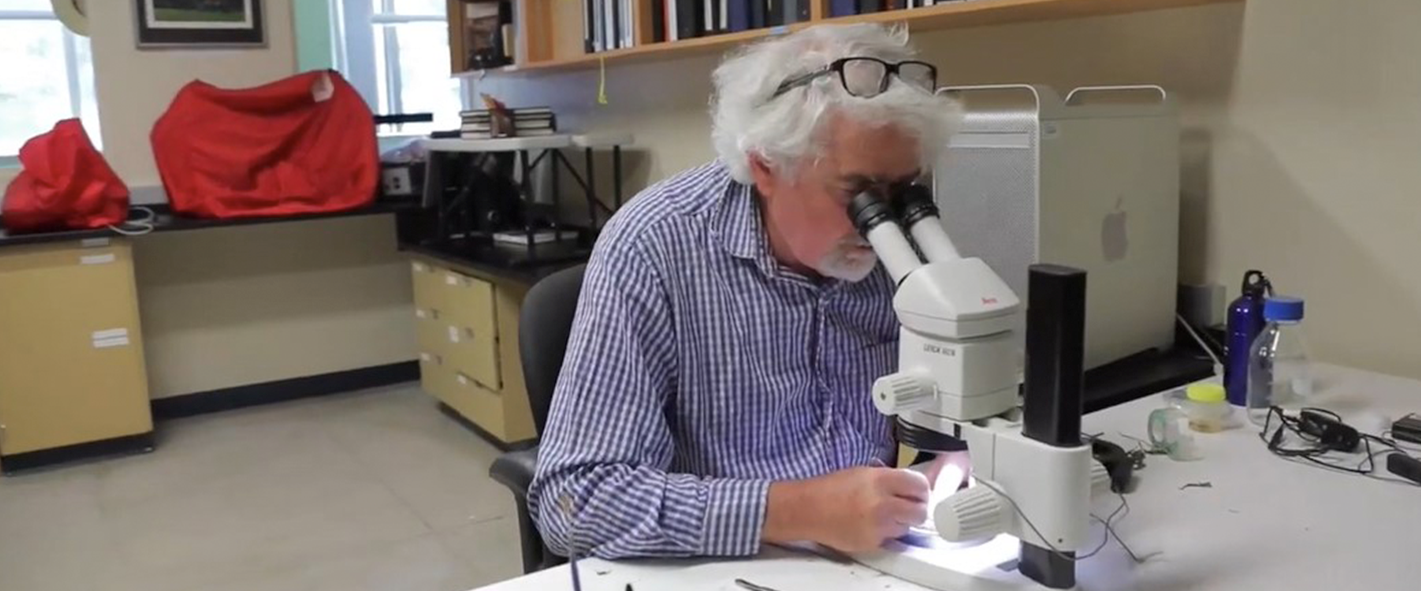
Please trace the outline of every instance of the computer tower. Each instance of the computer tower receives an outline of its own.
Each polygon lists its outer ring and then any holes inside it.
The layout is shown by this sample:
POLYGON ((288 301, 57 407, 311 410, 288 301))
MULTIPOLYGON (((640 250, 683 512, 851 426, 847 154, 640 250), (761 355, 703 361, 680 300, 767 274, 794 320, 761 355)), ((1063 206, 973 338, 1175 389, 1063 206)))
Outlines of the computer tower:
MULTIPOLYGON (((1173 346, 1178 267, 1179 219, 1179 125, 1176 105, 1166 91, 1156 86, 1077 88, 1062 98, 1049 87, 1030 85, 996 85, 940 89, 960 99, 965 111, 963 124, 933 168, 934 193, 947 231, 963 255, 982 258, 1027 302, 1028 266, 1040 262, 1072 266, 1087 271, 1086 368, 1093 368, 1146 351, 1173 346)), ((1018 337, 1024 339, 1023 318, 1018 337)))

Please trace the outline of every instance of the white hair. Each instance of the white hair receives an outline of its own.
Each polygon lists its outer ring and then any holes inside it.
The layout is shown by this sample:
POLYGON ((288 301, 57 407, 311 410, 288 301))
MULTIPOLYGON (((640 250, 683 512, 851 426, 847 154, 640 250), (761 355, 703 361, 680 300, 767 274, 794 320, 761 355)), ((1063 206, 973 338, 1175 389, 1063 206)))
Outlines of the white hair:
POLYGON ((914 58, 906 29, 872 24, 820 25, 746 46, 725 59, 712 74, 715 88, 711 103, 714 147, 735 180, 751 184, 749 157, 758 156, 777 172, 789 175, 799 163, 819 157, 821 127, 831 112, 858 122, 893 126, 918 140, 925 170, 929 167, 961 120, 961 108, 953 99, 930 93, 895 80, 885 93, 868 99, 849 96, 836 76, 823 76, 772 99, 773 94, 784 80, 825 68, 835 60, 848 57, 872 57, 891 62, 914 58))

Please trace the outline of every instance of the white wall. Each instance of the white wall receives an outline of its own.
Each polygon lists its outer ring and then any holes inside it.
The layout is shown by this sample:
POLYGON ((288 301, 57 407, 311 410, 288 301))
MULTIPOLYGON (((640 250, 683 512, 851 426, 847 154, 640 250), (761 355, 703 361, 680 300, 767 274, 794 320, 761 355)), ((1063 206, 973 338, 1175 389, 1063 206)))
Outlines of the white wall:
MULTIPOLYGON (((145 236, 136 241, 137 277, 152 395, 161 397, 411 360, 415 357, 409 274, 402 257, 396 253, 392 218, 376 217, 215 229, 145 236)), ((105 154, 118 174, 132 187, 160 185, 148 140, 152 125, 181 86, 196 78, 222 87, 248 87, 296 73, 290 0, 265 0, 268 43, 264 49, 222 50, 137 50, 131 1, 89 1, 96 79, 105 154)))
MULTIPOLYGON (((1066 88, 1090 84, 1160 83, 1182 98, 1184 122, 1182 280, 1223 282, 1234 296, 1243 271, 1256 266, 1270 273, 1281 290, 1309 299, 1308 332, 1321 359, 1421 378, 1421 268, 1413 264, 1421 239, 1414 220, 1421 215, 1421 166, 1417 166, 1421 134, 1421 70, 1414 66, 1421 49, 1421 3, 1406 0, 1249 0, 1245 3, 1106 17, 928 33, 914 37, 926 57, 939 65, 944 83, 1036 82, 1066 88)), ((715 58, 608 69, 609 106, 595 105, 596 71, 537 78, 486 79, 476 86, 516 105, 549 104, 560 107, 560 120, 587 128, 632 130, 644 152, 634 163, 631 180, 642 184, 713 157, 706 114, 707 80, 715 58), (693 83, 672 82, 673 74, 693 83)))
POLYGON ((163 113, 178 90, 195 78, 223 87, 243 87, 256 85, 295 74, 296 62, 292 23, 291 0, 268 0, 264 3, 268 45, 263 49, 141 50, 136 48, 133 1, 90 1, 91 42, 105 155, 116 172, 131 186, 161 185, 147 139, 154 122, 163 113))

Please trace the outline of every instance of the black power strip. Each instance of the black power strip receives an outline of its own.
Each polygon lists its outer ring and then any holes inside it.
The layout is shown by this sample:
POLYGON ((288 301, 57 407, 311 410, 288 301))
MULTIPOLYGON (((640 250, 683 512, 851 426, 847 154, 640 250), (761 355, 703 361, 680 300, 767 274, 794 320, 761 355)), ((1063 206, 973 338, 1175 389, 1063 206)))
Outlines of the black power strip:
POLYGON ((1393 439, 1413 443, 1421 444, 1421 418, 1414 414, 1410 414, 1394 422, 1391 428, 1391 434, 1393 439))
POLYGON ((1387 458, 1387 470, 1394 474, 1417 484, 1421 484, 1421 460, 1409 456, 1401 453, 1390 453, 1387 458))

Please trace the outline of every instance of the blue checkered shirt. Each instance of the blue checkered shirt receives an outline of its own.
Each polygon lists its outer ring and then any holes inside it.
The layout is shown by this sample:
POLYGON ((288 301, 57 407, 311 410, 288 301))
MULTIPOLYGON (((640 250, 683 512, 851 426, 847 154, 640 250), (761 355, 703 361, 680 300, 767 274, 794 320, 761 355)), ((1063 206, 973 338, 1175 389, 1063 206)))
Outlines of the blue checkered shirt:
POLYGON ((529 492, 530 508, 548 546, 558 553, 605 557, 750 555, 758 551, 771 481, 800 479, 894 458, 889 421, 870 403, 871 382, 896 368, 898 322, 891 308, 892 284, 881 268, 861 282, 813 281, 778 265, 772 256, 751 189, 732 180, 723 165, 713 163, 686 172, 645 190, 620 210, 606 226, 588 265, 565 360, 539 451, 538 470, 529 492))

